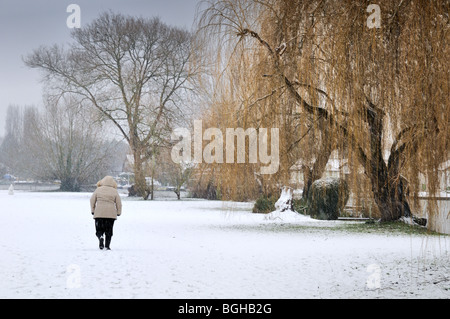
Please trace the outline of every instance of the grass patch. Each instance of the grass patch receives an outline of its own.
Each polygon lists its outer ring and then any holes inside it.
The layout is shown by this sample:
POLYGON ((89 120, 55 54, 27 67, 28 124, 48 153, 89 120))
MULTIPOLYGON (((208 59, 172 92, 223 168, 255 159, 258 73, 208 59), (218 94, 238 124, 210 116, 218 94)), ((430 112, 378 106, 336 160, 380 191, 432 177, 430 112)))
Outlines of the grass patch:
POLYGON ((338 228, 341 228, 351 232, 360 233, 386 234, 390 234, 394 235, 396 234, 405 235, 403 234, 412 235, 428 235, 447 236, 447 235, 434 232, 429 230, 425 227, 414 225, 409 225, 403 222, 399 221, 395 221, 393 222, 372 222, 350 223, 346 224, 338 228))
POLYGON ((306 224, 284 223, 258 223, 251 225, 235 225, 225 227, 227 228, 231 228, 235 230, 242 231, 259 232, 293 234, 297 233, 320 234, 337 234, 341 233, 354 234, 368 234, 392 236, 408 235, 413 236, 450 236, 430 231, 424 227, 406 224, 402 222, 387 222, 383 223, 375 222, 350 222, 342 221, 340 222, 334 221, 332 222, 306 224))

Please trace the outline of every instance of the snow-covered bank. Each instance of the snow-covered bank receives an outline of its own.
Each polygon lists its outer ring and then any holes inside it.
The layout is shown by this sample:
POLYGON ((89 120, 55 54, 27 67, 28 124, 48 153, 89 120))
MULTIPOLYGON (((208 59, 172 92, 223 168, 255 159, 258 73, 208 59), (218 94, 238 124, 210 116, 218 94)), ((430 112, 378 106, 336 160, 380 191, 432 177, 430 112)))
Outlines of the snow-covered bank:
POLYGON ((267 217, 250 213, 252 204, 194 200, 178 201, 145 201, 124 199, 123 214, 116 223, 110 251, 99 251, 89 208, 89 193, 29 193, 17 191, 10 197, 7 191, 0 191, 0 298, 450 298, 450 236, 366 234, 335 230, 344 222, 321 222, 297 215, 267 217))

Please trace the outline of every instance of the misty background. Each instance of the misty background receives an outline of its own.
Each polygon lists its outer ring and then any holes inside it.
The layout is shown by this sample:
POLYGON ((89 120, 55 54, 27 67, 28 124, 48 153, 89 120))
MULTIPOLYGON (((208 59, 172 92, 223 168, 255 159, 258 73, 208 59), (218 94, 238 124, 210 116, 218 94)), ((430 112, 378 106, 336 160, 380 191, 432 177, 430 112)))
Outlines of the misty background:
POLYGON ((0 137, 5 135, 5 125, 6 111, 9 105, 27 106, 32 105, 39 107, 43 104, 42 97, 42 85, 39 71, 27 68, 23 62, 22 58, 40 46, 47 46, 55 44, 68 44, 71 40, 70 35, 71 31, 66 24, 67 19, 71 13, 65 12, 70 4, 78 4, 81 9, 81 27, 89 23, 103 12, 110 11, 127 15, 150 17, 158 16, 167 24, 191 29, 194 20, 196 7, 200 0, 94 0, 73 0, 69 1, 53 0, 29 0, 25 1, 9 0, 1 0, 0 5, 0 40, 1 46, 0 57, 0 137))

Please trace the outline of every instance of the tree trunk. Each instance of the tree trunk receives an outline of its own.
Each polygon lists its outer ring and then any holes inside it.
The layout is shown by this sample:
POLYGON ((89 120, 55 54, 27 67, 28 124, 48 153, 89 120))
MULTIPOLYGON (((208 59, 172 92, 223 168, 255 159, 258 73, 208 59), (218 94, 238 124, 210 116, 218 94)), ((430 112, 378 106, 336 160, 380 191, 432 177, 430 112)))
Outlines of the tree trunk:
POLYGON ((145 174, 143 167, 143 163, 141 159, 141 152, 138 150, 133 150, 134 163, 135 185, 136 192, 138 197, 143 197, 144 201, 148 199, 150 193, 146 183, 145 174))
POLYGON ((178 186, 175 190, 176 196, 177 194, 177 199, 180 200, 181 198, 181 192, 179 187, 178 186))
POLYGON ((374 111, 375 107, 372 103, 368 102, 370 107, 367 112, 367 119, 370 130, 370 147, 371 157, 369 161, 365 156, 362 159, 362 163, 365 167, 366 173, 371 181, 372 188, 375 202, 381 214, 381 221, 392 221, 397 220, 404 216, 411 217, 411 211, 406 198, 407 181, 400 175, 399 166, 400 168, 400 156, 404 148, 392 149, 387 165, 382 156, 383 151, 382 146, 382 135, 383 129, 381 112, 374 111))
POLYGON ((78 192, 80 191, 80 187, 77 182, 75 178, 69 177, 68 178, 64 178, 61 180, 61 184, 60 189, 62 192, 78 192))
POLYGON ((325 138, 324 138, 322 143, 322 147, 318 154, 316 159, 312 167, 312 168, 308 166, 304 165, 303 167, 304 185, 302 196, 303 200, 307 200, 308 198, 311 186, 315 181, 321 178, 328 162, 330 156, 333 150, 331 146, 331 141, 325 138))
POLYGON ((154 183, 153 172, 152 170, 151 185, 150 192, 151 196, 151 200, 154 200, 154 183))
POLYGON ((404 182, 401 178, 399 182, 394 184, 387 182, 383 186, 381 182, 375 189, 374 192, 374 196, 375 202, 381 214, 381 221, 392 221, 400 219, 402 217, 411 217, 411 212, 410 207, 406 198, 404 191, 404 182))
POLYGON ((312 169, 308 166, 304 165, 302 169, 303 170, 304 188, 303 186, 302 199, 306 201, 309 195, 309 193, 311 186, 314 181, 313 180, 312 173, 312 169))

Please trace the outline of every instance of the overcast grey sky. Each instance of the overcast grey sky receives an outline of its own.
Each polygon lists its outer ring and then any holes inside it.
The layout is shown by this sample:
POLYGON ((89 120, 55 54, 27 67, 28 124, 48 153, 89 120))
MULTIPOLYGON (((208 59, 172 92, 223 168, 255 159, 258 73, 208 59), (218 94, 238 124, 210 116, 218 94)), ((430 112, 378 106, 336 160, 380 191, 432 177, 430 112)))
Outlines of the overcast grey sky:
POLYGON ((194 19, 196 7, 199 0, 0 0, 0 136, 4 136, 6 110, 9 104, 42 106, 42 89, 39 71, 26 68, 21 58, 42 45, 63 44, 70 41, 70 29, 66 26, 66 21, 70 14, 65 11, 70 4, 78 4, 81 9, 81 27, 96 18, 101 12, 109 10, 115 12, 137 16, 148 17, 159 16, 166 24, 174 25, 191 29, 194 19))

